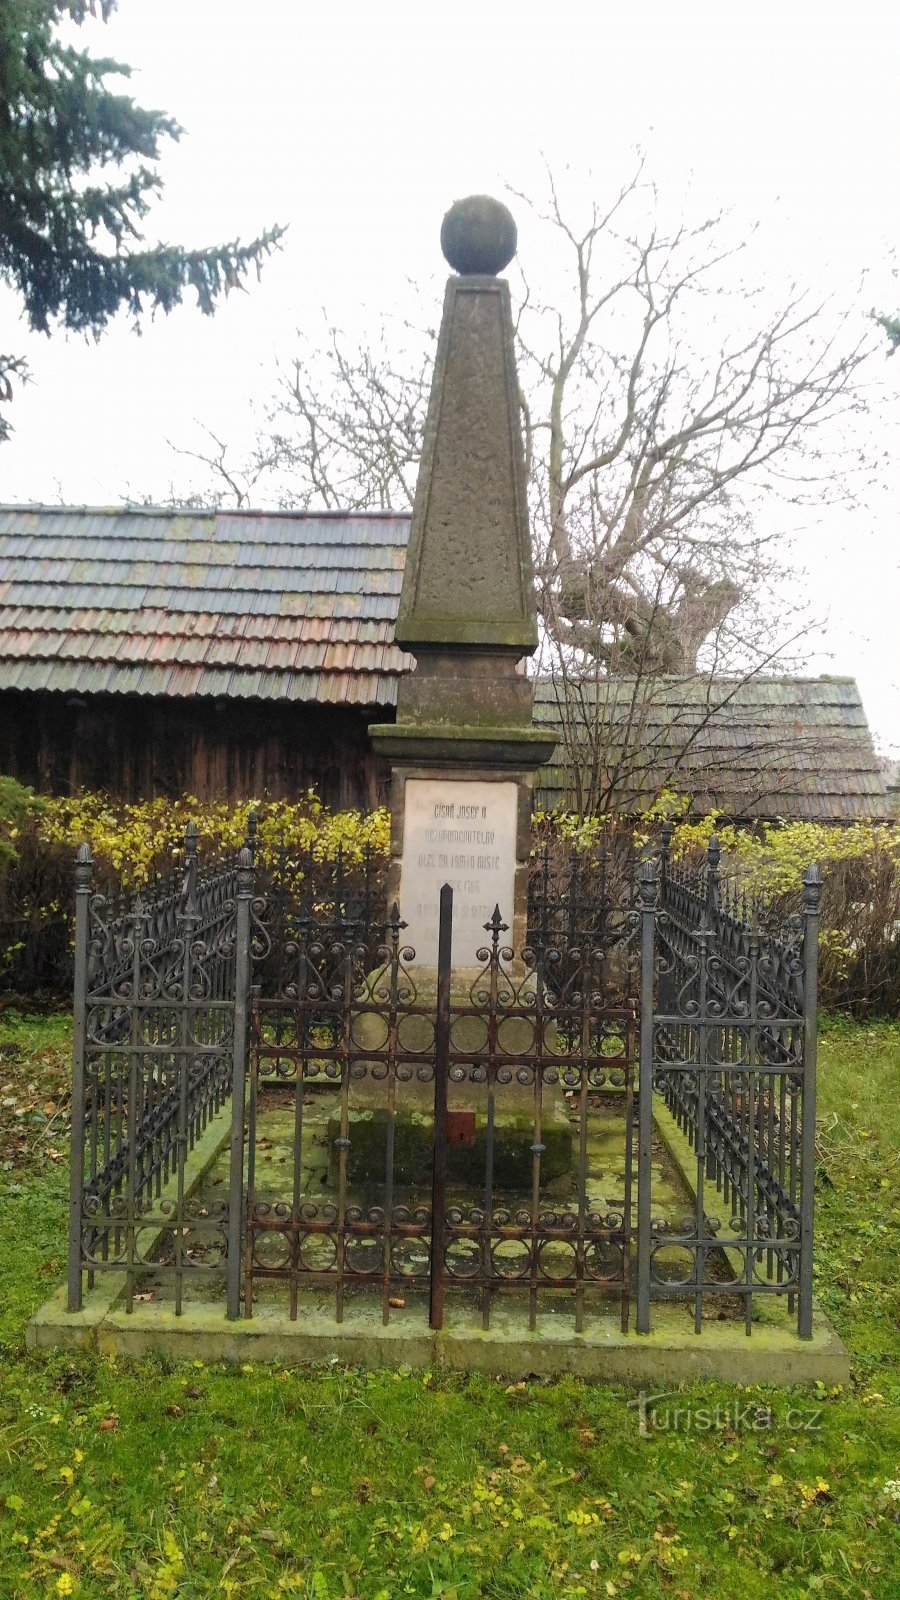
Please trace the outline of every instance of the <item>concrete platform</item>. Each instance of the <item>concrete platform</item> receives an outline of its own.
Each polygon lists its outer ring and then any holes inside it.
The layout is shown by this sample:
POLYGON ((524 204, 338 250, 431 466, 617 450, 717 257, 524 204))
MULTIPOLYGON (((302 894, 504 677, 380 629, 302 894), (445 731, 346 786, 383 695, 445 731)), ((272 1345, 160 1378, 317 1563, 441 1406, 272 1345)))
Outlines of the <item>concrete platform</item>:
POLYGON ((118 1305, 97 1304, 92 1296, 81 1313, 69 1314, 60 1290, 30 1320, 27 1337, 30 1348, 88 1348, 102 1354, 139 1357, 155 1354, 174 1360, 217 1362, 276 1361, 282 1364, 341 1363, 378 1367, 445 1368, 501 1374, 512 1378, 573 1374, 592 1381, 659 1385, 705 1378, 744 1384, 845 1384, 849 1378, 848 1353, 826 1319, 819 1313, 813 1341, 801 1342, 782 1316, 759 1321, 748 1338, 736 1323, 710 1322, 699 1336, 692 1331, 683 1307, 654 1306, 655 1329, 648 1335, 623 1334, 614 1315, 591 1317, 583 1334, 573 1332, 571 1315, 541 1314, 532 1333, 514 1308, 493 1311, 491 1329, 484 1332, 462 1308, 450 1308, 444 1330, 437 1334, 428 1329, 422 1305, 408 1308, 416 1315, 396 1318, 385 1328, 376 1303, 352 1303, 339 1325, 330 1309, 302 1307, 297 1322, 273 1307, 260 1307, 251 1319, 228 1323, 222 1306, 192 1302, 180 1318, 163 1305, 138 1305, 130 1314, 118 1305))
MULTIPOLYGON (((813 1340, 800 1341, 784 1296, 758 1296, 749 1337, 741 1320, 720 1318, 711 1294, 701 1334, 694 1333, 691 1301, 653 1301, 651 1334, 622 1333, 616 1296, 586 1300, 584 1332, 575 1332, 573 1295, 543 1293, 535 1330, 528 1330, 527 1297, 519 1287, 498 1291, 492 1300, 491 1329, 484 1330, 472 1291, 449 1292, 444 1330, 429 1330, 426 1296, 409 1292, 384 1327, 379 1297, 372 1293, 349 1295, 341 1324, 335 1320, 333 1297, 321 1289, 303 1291, 296 1321, 290 1321, 286 1304, 256 1303, 252 1318, 229 1322, 225 1317, 224 1280, 216 1282, 216 1299, 190 1297, 179 1317, 165 1296, 124 1309, 122 1273, 108 1272, 86 1296, 82 1312, 68 1313, 63 1288, 53 1294, 27 1324, 29 1348, 78 1348, 134 1357, 158 1354, 173 1360, 219 1362, 274 1361, 290 1364, 342 1362, 377 1367, 447 1368, 501 1374, 510 1378, 573 1374, 592 1381, 657 1386, 707 1379, 744 1384, 845 1384, 851 1375, 848 1353, 821 1310, 815 1309, 813 1340)), ((212 1123, 190 1159, 186 1188, 195 1191, 218 1157, 231 1119, 227 1107, 212 1123)), ((689 1145, 663 1107, 655 1107, 656 1130, 689 1193, 697 1166, 689 1145)))

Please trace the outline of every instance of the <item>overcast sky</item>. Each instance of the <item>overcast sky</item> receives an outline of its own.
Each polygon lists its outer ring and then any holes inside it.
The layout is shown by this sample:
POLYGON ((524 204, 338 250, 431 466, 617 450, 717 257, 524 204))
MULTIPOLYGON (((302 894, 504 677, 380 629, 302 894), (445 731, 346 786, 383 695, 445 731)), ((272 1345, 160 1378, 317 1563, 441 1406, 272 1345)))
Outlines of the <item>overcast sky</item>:
MULTIPOLYGON (((436 244, 440 218, 451 200, 470 191, 537 190, 544 156, 555 169, 571 164, 573 185, 618 184, 641 144, 666 209, 701 215, 729 206, 738 229, 760 223, 758 259, 765 274, 842 294, 867 266, 873 303, 900 309, 900 285, 891 272, 898 232, 900 6, 884 3, 620 3, 402 3, 313 5, 290 0, 123 0, 111 24, 81 30, 95 49, 131 63, 135 98, 173 114, 188 131, 164 156, 165 194, 148 219, 148 236, 201 245, 288 223, 286 245, 247 294, 233 294, 211 320, 186 307, 135 336, 124 318, 98 343, 27 335, 11 296, 0 298, 1 347, 29 354, 34 380, 12 406, 13 442, 0 448, 1 500, 111 504, 131 495, 182 493, 198 475, 166 445, 196 443, 198 418, 241 447, 254 433, 254 411, 272 389, 275 359, 290 350, 294 330, 321 327, 321 309, 352 330, 406 307, 412 279, 438 300, 445 269, 436 244)), ((798 531, 793 552, 818 615, 829 615, 808 669, 856 675, 880 746, 900 755, 900 451, 897 439, 900 354, 884 365, 868 425, 869 440, 884 462, 859 509, 830 514, 798 531)), ((527 223, 520 215, 520 254, 534 278, 527 223)))

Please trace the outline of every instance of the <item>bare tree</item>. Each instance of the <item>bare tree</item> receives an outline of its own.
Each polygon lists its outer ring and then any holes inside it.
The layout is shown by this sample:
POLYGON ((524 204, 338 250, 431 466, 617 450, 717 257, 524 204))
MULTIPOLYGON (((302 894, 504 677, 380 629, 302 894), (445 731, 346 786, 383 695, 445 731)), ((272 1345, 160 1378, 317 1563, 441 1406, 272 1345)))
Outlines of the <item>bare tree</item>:
POLYGON ((375 341, 350 346, 339 330, 326 324, 324 340, 315 344, 298 331, 295 353, 278 367, 275 392, 266 409, 265 422, 250 451, 240 458, 215 432, 198 423, 207 438, 192 449, 171 445, 177 455, 197 461, 204 467, 204 482, 188 497, 194 504, 246 506, 254 499, 266 498, 283 509, 408 510, 412 504, 422 444, 436 330, 417 331, 404 323, 390 335, 384 327, 375 341))
POLYGON ((553 670, 536 685, 538 718, 557 727, 560 742, 555 761, 565 770, 564 805, 582 815, 639 814, 667 795, 702 808, 712 805, 736 815, 753 815, 756 808, 776 814, 783 790, 796 791, 798 768, 809 773, 838 756, 833 739, 826 749, 820 729, 799 732, 745 708, 743 691, 777 662, 757 659, 741 673, 720 674, 708 668, 679 676, 654 674, 642 669, 620 674, 573 668, 565 652, 559 652, 553 670))
MULTIPOLYGON (((592 810, 634 784, 633 758, 645 737, 660 675, 699 675, 709 684, 707 717, 751 674, 783 664, 785 645, 796 645, 801 625, 771 600, 779 571, 778 549, 756 514, 771 498, 807 505, 846 486, 833 439, 848 413, 862 409, 861 368, 878 343, 870 320, 858 305, 844 311, 790 288, 780 302, 739 278, 743 242, 732 240, 724 217, 666 230, 657 222, 655 196, 639 164, 608 205, 594 204, 576 225, 550 173, 544 205, 517 196, 546 234, 559 265, 559 281, 545 294, 520 278, 516 333, 543 640, 540 667, 561 685, 560 715, 591 774, 585 799, 592 810), (611 682, 617 709, 610 722, 611 682)), ((399 339, 383 328, 376 342, 351 344, 332 327, 324 344, 301 347, 281 373, 265 426, 243 475, 236 477, 222 449, 201 454, 219 496, 265 488, 283 507, 409 508, 421 449, 434 334, 404 325, 399 339)))
POLYGON ((142 494, 135 499, 128 495, 128 503, 145 505, 156 503, 218 509, 224 507, 243 509, 253 504, 257 485, 264 485, 280 465, 279 445, 276 441, 259 434, 249 452, 245 452, 240 461, 235 461, 233 449, 213 429, 198 421, 197 425, 206 441, 202 448, 189 449, 167 441, 176 455, 200 463, 205 470, 206 482, 186 496, 179 496, 172 483, 166 496, 161 499, 142 494))
POLYGON ((858 371, 873 349, 872 333, 859 307, 842 314, 796 290, 754 319, 759 291, 733 288, 742 245, 728 242, 723 218, 665 233, 650 222, 644 230, 632 229, 630 210, 637 206, 641 222, 645 187, 639 168, 605 209, 595 204, 579 229, 566 220, 552 176, 541 219, 566 244, 571 290, 561 305, 547 305, 527 291, 518 324, 541 574, 553 595, 553 632, 620 671, 631 661, 657 672, 693 672, 702 645, 730 617, 741 625, 740 609, 772 574, 772 559, 751 515, 762 495, 805 501, 832 490, 835 461, 821 461, 822 428, 861 406, 858 371))
POLYGON ((289 474, 288 504, 355 510, 409 508, 414 494, 430 385, 432 332, 413 344, 407 336, 412 331, 404 324, 392 340, 383 327, 377 341, 349 348, 336 328, 329 328, 326 345, 313 350, 301 336, 300 349, 280 375, 276 403, 271 412, 271 441, 279 453, 279 469, 289 474))

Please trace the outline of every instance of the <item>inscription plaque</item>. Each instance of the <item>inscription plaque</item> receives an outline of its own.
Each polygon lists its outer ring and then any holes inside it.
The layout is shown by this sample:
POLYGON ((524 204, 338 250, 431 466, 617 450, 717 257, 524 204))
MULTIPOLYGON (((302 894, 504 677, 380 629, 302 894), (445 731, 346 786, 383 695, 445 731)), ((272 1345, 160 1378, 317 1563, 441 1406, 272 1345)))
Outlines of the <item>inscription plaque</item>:
POLYGON ((476 950, 489 941, 483 929, 498 904, 504 921, 512 928, 514 907, 518 794, 515 782, 493 782, 407 779, 405 787, 404 830, 400 885, 400 911, 408 926, 403 939, 416 951, 416 964, 434 966, 437 962, 440 887, 447 882, 453 887, 453 967, 476 967, 476 950))

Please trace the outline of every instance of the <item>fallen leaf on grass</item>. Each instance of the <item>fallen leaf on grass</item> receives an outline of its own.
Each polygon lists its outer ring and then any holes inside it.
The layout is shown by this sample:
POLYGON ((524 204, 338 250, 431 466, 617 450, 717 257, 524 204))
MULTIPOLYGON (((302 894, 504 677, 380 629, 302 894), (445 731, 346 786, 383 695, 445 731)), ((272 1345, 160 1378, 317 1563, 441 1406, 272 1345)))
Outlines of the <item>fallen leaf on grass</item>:
POLYGON ((111 1415, 101 1420, 98 1425, 98 1431, 116 1431, 119 1427, 119 1418, 115 1415, 111 1415))

